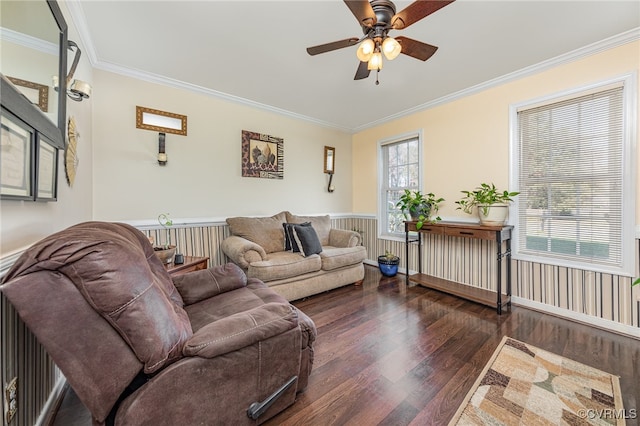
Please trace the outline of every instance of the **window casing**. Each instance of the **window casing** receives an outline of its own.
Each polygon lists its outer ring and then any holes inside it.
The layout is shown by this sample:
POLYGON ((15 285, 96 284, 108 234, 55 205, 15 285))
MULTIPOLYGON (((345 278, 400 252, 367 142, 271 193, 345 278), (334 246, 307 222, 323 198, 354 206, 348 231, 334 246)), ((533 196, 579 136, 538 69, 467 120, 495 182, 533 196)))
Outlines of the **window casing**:
POLYGON ((404 239, 404 224, 405 216, 401 210, 395 206, 405 189, 412 190, 421 190, 422 180, 422 132, 413 132, 382 141, 378 143, 379 175, 378 180, 379 184, 378 229, 379 237, 389 239, 404 239))
POLYGON ((514 258, 525 260, 626 275, 634 274, 633 261, 635 179, 633 175, 635 152, 635 121, 632 117, 635 103, 634 79, 627 77, 544 99, 511 107, 512 145, 512 187, 521 192, 514 206, 515 219, 514 258))

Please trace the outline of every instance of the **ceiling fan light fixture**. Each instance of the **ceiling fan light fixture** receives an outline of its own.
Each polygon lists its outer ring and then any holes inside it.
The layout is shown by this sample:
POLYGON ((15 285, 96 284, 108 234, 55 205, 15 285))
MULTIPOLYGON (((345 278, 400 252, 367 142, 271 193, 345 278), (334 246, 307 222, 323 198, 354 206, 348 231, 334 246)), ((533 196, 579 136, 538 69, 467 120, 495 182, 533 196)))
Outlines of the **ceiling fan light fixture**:
POLYGON ((388 60, 392 60, 396 58, 401 52, 401 46, 398 41, 391 37, 387 37, 382 44, 382 50, 385 56, 388 60))
POLYGON ((373 40, 367 38, 360 44, 357 50, 356 54, 359 60, 363 62, 368 62, 374 54, 375 45, 373 40))
POLYGON ((371 57, 371 58, 368 62, 367 66, 368 70, 377 70, 377 71, 381 70, 383 66, 382 59, 382 54, 378 51, 376 51, 371 57))

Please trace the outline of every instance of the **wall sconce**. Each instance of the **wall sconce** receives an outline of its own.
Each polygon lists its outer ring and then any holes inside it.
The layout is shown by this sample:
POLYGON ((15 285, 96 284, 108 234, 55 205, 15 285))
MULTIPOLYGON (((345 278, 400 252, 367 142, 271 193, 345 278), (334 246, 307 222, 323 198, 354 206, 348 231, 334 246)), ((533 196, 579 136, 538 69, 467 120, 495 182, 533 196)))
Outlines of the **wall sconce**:
POLYGON ((166 165, 167 161, 167 156, 165 150, 165 133, 160 132, 162 133, 159 133, 159 146, 158 159, 158 163, 163 166, 166 165))
MULTIPOLYGON (((74 59, 70 70, 66 78, 67 84, 67 96, 73 100, 79 102, 90 97, 92 89, 88 83, 80 80, 72 80, 81 55, 81 51, 76 43, 68 39, 68 49, 71 50, 75 49, 74 59)), ((58 77, 54 75, 53 82, 54 90, 58 91, 58 77)))
POLYGON ((158 110, 139 106, 136 106, 136 128, 155 131, 159 132, 159 143, 157 160, 159 164, 163 166, 167 164, 168 158, 166 152, 165 138, 167 133, 171 133, 186 136, 187 134, 187 116, 158 110))
POLYGON ((334 192, 334 187, 332 184, 332 180, 335 170, 335 147, 324 146, 324 173, 329 174, 329 181, 327 189, 329 193, 334 192))

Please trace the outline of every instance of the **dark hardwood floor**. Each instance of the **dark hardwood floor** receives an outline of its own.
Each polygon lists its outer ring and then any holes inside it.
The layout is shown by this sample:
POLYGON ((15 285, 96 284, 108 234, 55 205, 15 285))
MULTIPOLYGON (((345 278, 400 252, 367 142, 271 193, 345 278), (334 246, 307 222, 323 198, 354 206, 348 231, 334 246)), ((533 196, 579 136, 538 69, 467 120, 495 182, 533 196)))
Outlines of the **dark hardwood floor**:
MULTIPOLYGON (((520 307, 515 307, 499 316, 492 309, 418 286, 405 286, 403 274, 392 278, 383 277, 376 268, 367 266, 363 286, 348 286, 293 303, 315 320, 319 335, 315 344, 315 361, 308 388, 298 398, 295 404, 269 421, 265 425, 446 425, 501 340, 505 335, 619 376, 626 413, 640 413, 640 341, 520 307)), ((53 425, 86 426, 91 425, 90 416, 70 390, 61 406, 53 425)), ((638 425, 638 418, 629 418, 627 425, 638 425)))

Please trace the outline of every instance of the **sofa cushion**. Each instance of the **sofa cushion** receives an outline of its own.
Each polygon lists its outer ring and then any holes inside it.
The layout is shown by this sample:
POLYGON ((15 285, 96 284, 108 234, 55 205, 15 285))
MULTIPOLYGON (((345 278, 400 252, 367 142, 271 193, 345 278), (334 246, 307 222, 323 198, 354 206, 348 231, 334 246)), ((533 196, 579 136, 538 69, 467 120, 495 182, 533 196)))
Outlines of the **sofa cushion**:
POLYGON ((282 251, 280 252, 272 253, 267 256, 267 260, 251 263, 247 273, 248 277, 259 279, 265 282, 297 276, 321 270, 321 258, 317 255, 312 255, 308 257, 303 257, 298 253, 282 251))
POLYGON ((226 221, 230 228, 231 234, 242 237, 259 245, 264 249, 267 254, 275 252, 282 251, 284 246, 284 235, 282 223, 286 222, 285 211, 270 217, 258 217, 254 218, 248 217, 241 217, 227 218, 226 221))
POLYGON ((295 224, 292 228, 292 234, 302 256, 305 257, 322 252, 322 246, 320 243, 317 233, 312 226, 295 224))
POLYGON ((361 246, 341 248, 339 247, 325 246, 320 254, 322 265, 322 270, 328 271, 360 263, 364 261, 366 257, 366 251, 365 247, 361 246))
POLYGON ((301 224, 306 222, 310 222, 317 234, 319 238, 321 245, 324 246, 329 244, 329 235, 331 228, 331 221, 329 215, 317 216, 300 216, 294 215, 287 211, 286 214, 286 222, 291 223, 301 224))

